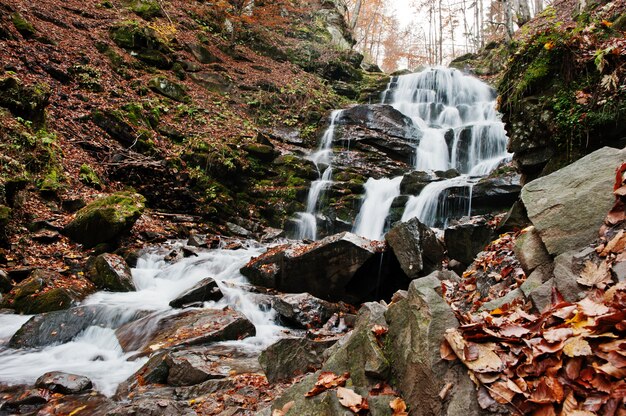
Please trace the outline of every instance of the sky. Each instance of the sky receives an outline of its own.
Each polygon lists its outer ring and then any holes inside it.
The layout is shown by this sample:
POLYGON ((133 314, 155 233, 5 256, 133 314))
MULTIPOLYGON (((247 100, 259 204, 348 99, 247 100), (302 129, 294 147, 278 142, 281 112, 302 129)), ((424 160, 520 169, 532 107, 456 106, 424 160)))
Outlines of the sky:
POLYGON ((394 6, 397 11, 397 16, 403 26, 408 25, 415 17, 414 12, 409 4, 411 0, 392 0, 391 2, 394 6))

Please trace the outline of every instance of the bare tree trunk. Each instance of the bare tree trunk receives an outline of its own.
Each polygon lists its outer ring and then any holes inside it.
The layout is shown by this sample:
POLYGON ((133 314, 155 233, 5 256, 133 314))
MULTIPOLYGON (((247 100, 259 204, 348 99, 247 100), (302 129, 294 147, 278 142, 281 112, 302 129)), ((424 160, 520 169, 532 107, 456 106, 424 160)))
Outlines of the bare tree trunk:
POLYGON ((484 15, 483 0, 478 0, 478 11, 479 9, 478 18, 478 24, 479 42, 480 48, 484 47, 485 46, 484 39, 485 37, 483 32, 484 28, 484 15))
POLYGON ((439 57, 438 62, 441 66, 443 59, 443 23, 442 8, 442 4, 443 0, 439 0, 438 2, 439 24, 439 57))
POLYGON ((534 14, 535 16, 542 12, 543 10, 543 0, 534 0, 534 14))
POLYGON ((464 53, 468 53, 469 46, 468 45, 469 32, 468 28, 467 13, 466 0, 462 0, 462 11, 464 30, 464 53))
POLYGON ((350 27, 353 31, 355 29, 358 22, 358 19, 362 5, 362 0, 357 0, 354 9, 353 9, 350 23, 350 27))
POLYGON ((516 9, 517 19, 517 25, 520 27, 527 23, 531 19, 530 8, 528 0, 516 0, 517 5, 516 9))
POLYGON ((513 20, 513 0, 503 0, 503 11, 506 31, 508 39, 511 39, 514 31, 513 20))

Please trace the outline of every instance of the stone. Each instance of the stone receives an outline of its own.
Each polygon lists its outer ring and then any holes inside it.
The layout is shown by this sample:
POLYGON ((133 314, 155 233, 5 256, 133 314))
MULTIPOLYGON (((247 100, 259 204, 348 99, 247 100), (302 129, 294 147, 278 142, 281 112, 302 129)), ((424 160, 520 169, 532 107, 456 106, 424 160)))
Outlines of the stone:
POLYGON ((441 262, 444 257, 444 249, 433 231, 427 226, 423 224, 415 217, 408 221, 396 224, 385 236, 385 240, 391 248, 393 253, 398 260, 403 271, 411 280, 421 275, 427 274, 437 269, 441 268, 441 262))
POLYGON ((401 194, 406 195, 418 195, 423 189, 426 185, 438 179, 428 172, 420 171, 413 171, 404 175, 400 185, 400 190, 401 194))
POLYGON ((68 394, 77 394, 89 390, 93 387, 91 380, 84 376, 55 371, 53 372, 49 372, 44 374, 36 380, 35 385, 37 387, 47 389, 55 393, 68 394))
POLYGON ((526 210, 522 202, 518 199, 519 200, 515 201, 509 210, 501 221, 497 228, 498 233, 511 232, 521 230, 525 228, 530 225, 530 221, 527 216, 526 210))
POLYGON ((0 106, 9 109, 14 115, 31 121, 37 125, 42 124, 45 120, 45 109, 48 105, 51 94, 50 88, 44 84, 40 84, 25 86, 19 79, 12 77, 7 77, 0 80, 0 106))
POLYGON ((6 293, 10 291, 13 287, 13 282, 9 277, 7 273, 3 270, 0 270, 0 293, 6 293))
POLYGON ((520 179, 520 175, 515 173, 511 173, 503 175, 484 178, 480 180, 473 186, 472 191, 471 206, 473 215, 481 215, 494 213, 507 210, 513 205, 518 198, 521 190, 520 179))
POLYGON ((478 415, 483 414, 477 404, 476 392, 467 378, 467 371, 457 362, 449 362, 441 359, 439 349, 447 329, 459 327, 453 312, 439 293, 441 285, 440 281, 434 274, 426 277, 411 281, 407 297, 391 305, 385 315, 390 330, 386 336, 387 350, 391 354, 389 358, 397 388, 414 415, 478 415), (446 383, 452 383, 452 387, 448 393, 446 401, 442 401, 439 395, 446 383))
POLYGON ((232 82, 227 78, 219 74, 210 73, 202 72, 192 73, 190 76, 191 80, 200 86, 212 92, 219 93, 226 93, 232 89, 232 82))
POLYGON ((554 286, 554 279, 550 279, 541 285, 530 292, 529 296, 532 301, 534 308, 539 312, 544 312, 551 303, 552 290, 554 286))
POLYGON ((17 313, 30 314, 42 313, 69 308, 73 304, 77 303, 94 289, 90 284, 83 287, 78 284, 74 287, 58 287, 54 282, 60 278, 57 272, 45 270, 37 269, 26 279, 13 287, 13 288, 3 299, 0 307, 14 309, 17 313))
POLYGON ((87 278, 95 284, 98 288, 115 292, 127 292, 136 290, 133 280, 130 268, 121 256, 114 254, 105 253, 94 258, 90 258, 87 263, 87 270, 86 274, 87 278))
POLYGON ((228 229, 228 231, 235 235, 243 237, 247 237, 250 236, 251 232, 244 228, 238 225, 231 222, 227 222, 226 225, 228 229))
POLYGON ((188 102, 190 99, 186 92, 185 88, 179 84, 169 80, 164 77, 155 77, 150 80, 148 84, 149 88, 158 93, 173 100, 180 102, 188 102))
MULTIPOLYGON (((386 265, 381 269, 381 254, 376 243, 348 232, 344 232, 323 239, 311 244, 303 244, 283 245, 272 248, 260 256, 252 259, 239 271, 255 285, 272 288, 289 293, 307 293, 325 300, 334 301, 343 301, 356 304, 376 297, 376 293, 384 289, 385 293, 394 291, 407 284, 399 265, 390 264, 388 270, 386 265)), ((391 261, 387 255, 382 261, 391 261)))
POLYGON ((524 293, 519 287, 510 291, 503 296, 489 301, 482 304, 479 310, 484 311, 492 311, 510 303, 517 299, 524 299, 524 293))
POLYGON ((455 225, 448 228, 444 231, 444 239, 448 252, 448 257, 457 260, 466 265, 471 264, 474 260, 475 256, 491 241, 494 235, 492 230, 485 221, 474 223, 470 223, 455 225))
POLYGON ((139 194, 127 192, 120 192, 96 200, 78 211, 74 219, 64 229, 64 233, 77 242, 83 244, 87 249, 102 243, 112 242, 129 231, 145 209, 145 198, 139 194))
POLYGON ((521 265, 527 276, 537 267, 551 262, 552 258, 547 251, 543 242, 538 232, 534 226, 532 226, 525 229, 525 232, 519 235, 515 241, 514 252, 521 265))
POLYGON ((206 235, 201 235, 193 233, 189 237, 187 241, 187 245, 189 246, 203 248, 207 248, 208 244, 206 240, 206 235))
POLYGON ((259 358, 259 362, 269 382, 274 383, 278 381, 291 380, 294 376, 318 369, 322 366, 324 359, 323 353, 336 342, 336 339, 324 340, 317 341, 304 338, 283 338, 278 341, 267 348, 262 352, 259 358))
POLYGON ((221 63, 223 61, 207 48, 199 43, 192 43, 187 45, 187 47, 198 61, 203 64, 221 63))
POLYGON ((173 315, 163 317, 158 314, 152 314, 124 325, 116 330, 116 335, 124 351, 140 350, 143 354, 161 349, 186 346, 207 344, 213 342, 242 339, 255 334, 255 326, 240 313, 228 308, 223 310, 211 309, 188 309, 173 315))
POLYGON ((203 279, 191 288, 187 290, 169 303, 170 306, 174 308, 181 308, 186 305, 211 301, 217 301, 221 299, 223 295, 219 287, 213 278, 208 277, 203 279))
POLYGON ((8 343, 11 348, 34 348, 47 346, 53 344, 60 344, 68 342, 89 326, 100 325, 105 325, 107 321, 103 306, 77 306, 69 309, 38 314, 29 319, 13 336, 8 343))
POLYGON ((323 326, 332 315, 340 311, 340 305, 331 303, 313 296, 307 293, 289 294, 276 296, 273 300, 272 305, 273 309, 277 311, 282 321, 287 324, 300 328, 319 328, 323 326))
POLYGON ((554 273, 553 285, 567 301, 574 302, 578 301, 585 297, 589 288, 580 285, 576 282, 584 268, 584 261, 594 250, 590 248, 582 250, 573 250, 567 251, 554 258, 554 273))
POLYGON ((594 241, 606 215, 613 205, 614 199, 612 189, 615 178, 615 169, 626 160, 626 150, 604 147, 555 172, 528 183, 522 188, 521 197, 529 218, 539 233, 549 253, 555 257, 569 250, 582 247, 594 241))
POLYGON ((177 401, 171 398, 142 397, 128 402, 124 402, 107 413, 107 416, 135 416, 139 415, 152 416, 197 416, 197 412, 192 409, 186 401, 177 401))

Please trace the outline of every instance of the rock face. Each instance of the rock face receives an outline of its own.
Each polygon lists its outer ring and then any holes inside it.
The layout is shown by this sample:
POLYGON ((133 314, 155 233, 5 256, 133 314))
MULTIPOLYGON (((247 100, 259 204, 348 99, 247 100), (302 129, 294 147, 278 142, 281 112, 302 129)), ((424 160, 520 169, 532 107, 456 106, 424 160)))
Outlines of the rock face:
POLYGON ((4 308, 14 309, 17 313, 32 314, 54 311, 68 308, 73 304, 83 299, 93 288, 93 286, 82 288, 78 287, 74 288, 59 287, 54 284, 60 278, 59 274, 51 271, 38 269, 31 273, 29 277, 18 284, 4 297, 1 306, 4 308))
POLYGON ((65 227, 64 231, 71 239, 88 247, 92 247, 100 243, 111 242, 124 233, 128 232, 142 213, 145 207, 145 200, 143 196, 133 193, 121 192, 96 200, 78 211, 74 220, 65 227))
POLYGON ((337 121, 343 128, 340 140, 358 148, 364 145, 371 146, 384 153, 390 158, 410 164, 416 143, 415 136, 417 129, 409 118, 389 105, 372 104, 370 105, 358 105, 345 110, 337 121))
POLYGON ((508 174, 500 176, 484 178, 477 182, 472 189, 472 196, 471 203, 473 215, 481 215, 488 214, 500 211, 508 210, 518 198, 521 189, 520 180, 520 175, 516 174, 508 174))
POLYGON ((141 350, 145 353, 159 349, 183 346, 207 344, 212 342, 242 339, 255 334, 255 326, 241 314, 231 309, 218 310, 214 309, 186 310, 177 314, 164 317, 151 315, 125 325, 116 330, 116 335, 124 351, 141 350))
POLYGON ((478 253, 492 240, 493 232, 488 226, 485 221, 478 221, 480 222, 455 225, 446 229, 444 235, 445 244, 447 248, 449 257, 458 261, 465 265, 471 264, 478 253))
POLYGON ((272 383, 282 380, 291 380, 295 375, 305 373, 311 369, 320 368, 323 362, 323 353, 337 341, 335 340, 329 340, 317 341, 304 338, 283 338, 272 345, 263 351, 259 358, 259 362, 268 380, 272 383))
POLYGON ((89 260, 87 267, 87 276, 98 288, 118 292, 136 291, 133 281, 130 269, 122 257, 114 254, 105 253, 89 260))
POLYGON ((381 270, 380 250, 376 243, 345 231, 308 245, 279 246, 250 261, 241 271, 254 284, 290 293, 299 293, 306 292, 323 299, 333 301, 343 300, 349 303, 356 303, 369 299, 382 287, 388 291, 393 291, 406 284, 406 279, 397 265, 384 265, 381 270))
POLYGON ((84 376, 77 375, 60 372, 47 372, 37 379, 35 385, 40 388, 44 388, 56 393, 67 394, 76 394, 92 389, 92 383, 90 379, 84 376))
POLYGON ((209 277, 202 280, 185 292, 169 303, 170 306, 174 308, 181 308, 186 305, 200 303, 208 301, 217 301, 223 297, 223 295, 216 282, 211 278, 209 277))
POLYGON ((526 184, 521 193, 521 199, 527 211, 528 217, 537 230, 549 253, 554 256, 561 254, 568 250, 585 246, 594 240, 606 214, 613 205, 614 199, 612 192, 616 168, 626 160, 626 151, 605 147, 584 157, 576 162, 560 170, 526 184))
POLYGON ((426 272, 426 274, 441 267, 441 262, 444 257, 444 250, 433 231, 428 227, 420 222, 416 217, 407 222, 400 223, 393 227, 387 234, 385 238, 399 262, 402 269, 410 279, 414 279, 426 272))
POLYGON ((397 387, 414 415, 481 415, 476 398, 476 393, 473 385, 461 367, 442 360, 438 351, 447 329, 457 327, 458 323, 451 309, 437 291, 442 283, 436 276, 432 275, 412 281, 406 298, 391 305, 385 316, 389 326, 388 338, 390 343, 388 351, 391 351, 390 361, 393 373, 398 383, 397 387), (446 382, 454 383, 452 389, 447 395, 448 400, 443 402, 439 395, 446 382))
POLYGON ((535 227, 532 226, 527 228, 525 233, 520 235, 516 240, 514 252, 522 267, 525 273, 528 275, 537 267, 551 262, 552 258, 547 251, 543 242, 535 227))
POLYGON ((307 293, 300 294, 288 294, 275 297, 272 303, 272 307, 277 311, 283 321, 288 324, 293 325, 299 328, 319 328, 325 324, 331 316, 340 311, 340 306, 315 297, 307 293))

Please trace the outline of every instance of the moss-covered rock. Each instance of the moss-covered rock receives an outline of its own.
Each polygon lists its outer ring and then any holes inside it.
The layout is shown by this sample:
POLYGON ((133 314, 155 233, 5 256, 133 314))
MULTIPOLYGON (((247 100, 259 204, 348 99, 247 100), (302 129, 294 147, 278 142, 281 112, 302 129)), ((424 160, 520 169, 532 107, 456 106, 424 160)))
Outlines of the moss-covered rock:
POLYGON ((132 278, 130 269, 122 257, 114 254, 105 253, 89 260, 87 266, 87 278, 91 281, 99 288, 117 292, 122 292, 135 291, 135 287, 132 278))
POLYGON ((166 41, 157 35, 154 29, 132 21, 128 21, 115 25, 109 29, 109 34, 114 43, 120 47, 134 52, 134 56, 139 59, 152 66, 162 69, 170 69, 173 64, 173 60, 169 57, 172 52, 170 47, 166 41))
POLYGON ((128 192, 120 192, 109 196, 101 198, 87 205, 77 213, 75 219, 66 226, 64 231, 71 239, 88 247, 93 247, 100 243, 111 242, 130 230, 145 208, 145 198, 139 194, 128 192))
POLYGON ((87 164, 83 164, 80 168, 79 175, 79 180, 86 185, 92 187, 96 189, 101 189, 102 185, 100 179, 95 171, 87 164))
POLYGON ((142 18, 146 20, 151 20, 157 17, 161 17, 163 14, 161 8, 159 4, 156 0, 131 0, 130 5, 130 9, 135 13, 142 18))
POLYGON ((183 102, 190 102, 190 97, 186 93, 184 87, 164 77, 157 77, 149 80, 149 87, 154 91, 176 101, 183 102))
POLYGON ((7 108, 15 115, 31 121, 36 124, 43 124, 45 117, 45 108, 48 104, 51 93, 50 88, 44 84, 39 84, 27 86, 23 85, 17 78, 11 77, 0 79, 0 106, 7 108))
POLYGON ((66 309, 83 298, 89 293, 91 288, 75 287, 59 287, 54 283, 60 277, 57 273, 46 270, 35 270, 28 278, 17 285, 6 295, 0 307, 14 309, 17 313, 30 314, 43 313, 57 310, 66 309))
POLYGON ((13 24, 18 32, 25 38, 32 38, 37 32, 35 28, 32 23, 28 21, 25 17, 18 12, 15 12, 11 17, 13 24))

